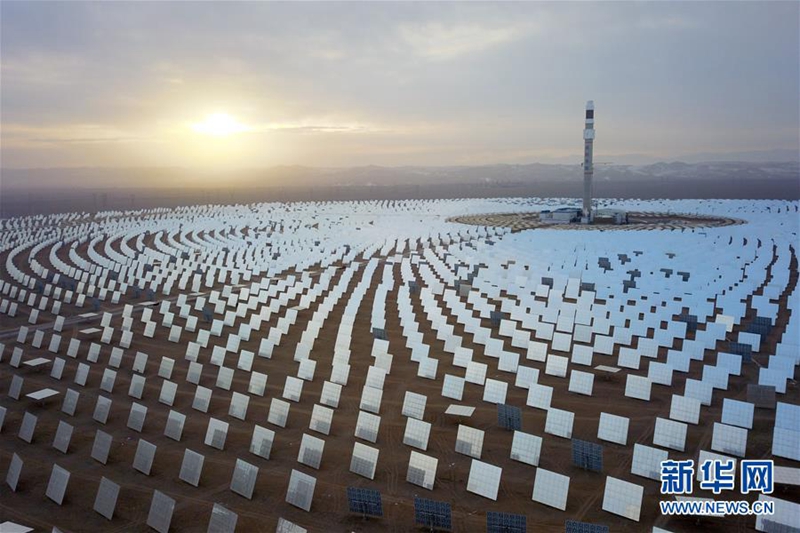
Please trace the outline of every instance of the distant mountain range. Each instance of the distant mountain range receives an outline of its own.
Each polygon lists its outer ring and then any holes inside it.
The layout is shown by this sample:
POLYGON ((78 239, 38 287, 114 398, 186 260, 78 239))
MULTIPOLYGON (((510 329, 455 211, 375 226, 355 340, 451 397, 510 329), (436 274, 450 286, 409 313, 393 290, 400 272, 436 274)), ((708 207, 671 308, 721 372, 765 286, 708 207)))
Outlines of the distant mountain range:
MULTIPOLYGON (((201 171, 184 168, 64 168, 42 169, 3 169, 0 175, 0 186, 5 190, 26 190, 67 188, 112 189, 122 188, 139 189, 189 187, 212 188, 227 188, 411 186, 468 184, 472 185, 515 186, 543 183, 581 181, 583 176, 580 164, 504 164, 480 166, 444 166, 440 167, 412 166, 397 167, 365 166, 342 168, 326 168, 299 166, 281 166, 259 169, 247 169, 224 172, 201 171)), ((800 162, 660 162, 642 165, 595 164, 595 180, 606 182, 700 180, 738 181, 794 180, 800 183, 800 162)))

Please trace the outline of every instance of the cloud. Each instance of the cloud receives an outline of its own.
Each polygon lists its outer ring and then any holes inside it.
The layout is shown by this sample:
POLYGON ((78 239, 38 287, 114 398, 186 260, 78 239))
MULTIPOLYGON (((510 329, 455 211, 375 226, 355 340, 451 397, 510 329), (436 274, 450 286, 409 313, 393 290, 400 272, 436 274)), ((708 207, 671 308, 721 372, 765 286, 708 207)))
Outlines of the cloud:
POLYGON ((463 55, 480 52, 510 43, 531 33, 536 27, 530 24, 492 25, 477 22, 449 24, 437 21, 420 24, 403 24, 399 26, 398 31, 399 37, 415 55, 432 60, 449 60, 463 55))
POLYGON ((530 159, 581 150, 582 105, 591 98, 598 103, 598 153, 685 153, 687 146, 705 151, 778 147, 798 141, 798 3, 514 2, 402 3, 327 3, 93 2, 69 3, 5 2, 2 7, 2 156, 23 165, 59 165, 66 161, 93 162, 128 153, 132 165, 145 160, 200 166, 209 140, 193 134, 189 125, 214 112, 228 113, 253 129, 230 138, 228 160, 238 164, 304 163, 313 158, 321 164, 444 164, 478 156, 486 162, 530 159), (237 143, 248 146, 247 154, 232 152, 237 143), (13 154, 21 143, 28 152, 13 154))
POLYGON ((93 144, 116 143, 141 142, 148 140, 142 137, 108 137, 86 138, 63 138, 55 137, 53 138, 35 138, 27 139, 31 142, 43 143, 70 144, 93 144))
POLYGON ((22 124, 4 124, 2 130, 3 145, 22 147, 26 146, 45 145, 103 144, 158 142, 157 137, 143 135, 112 126, 96 124, 66 124, 46 126, 34 126, 22 124))
POLYGON ((369 133, 386 132, 387 130, 364 124, 350 123, 312 123, 305 122, 301 123, 270 123, 252 127, 252 131, 259 132, 282 131, 291 131, 303 133, 369 133))
POLYGON ((52 53, 35 52, 26 54, 15 58, 4 57, 0 67, 3 77, 10 77, 16 84, 32 86, 59 86, 74 85, 79 76, 80 72, 86 68, 86 61, 79 57, 56 52, 52 53))
POLYGON ((700 27, 699 21, 695 18, 691 18, 678 15, 668 15, 655 16, 653 15, 642 16, 636 20, 635 25, 637 28, 645 30, 660 30, 664 29, 671 30, 682 30, 695 29, 700 27))

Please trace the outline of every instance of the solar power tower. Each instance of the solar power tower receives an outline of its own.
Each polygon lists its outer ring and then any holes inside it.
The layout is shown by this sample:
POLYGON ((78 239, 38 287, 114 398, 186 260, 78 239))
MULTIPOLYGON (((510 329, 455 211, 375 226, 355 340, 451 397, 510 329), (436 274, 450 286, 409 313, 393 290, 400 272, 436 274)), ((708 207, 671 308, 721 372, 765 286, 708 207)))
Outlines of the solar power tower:
POLYGON ((595 138, 594 121, 594 102, 590 100, 586 104, 584 138, 585 144, 583 168, 584 170, 583 212, 583 223, 591 223, 593 217, 592 208, 592 190, 593 168, 593 142, 595 138))

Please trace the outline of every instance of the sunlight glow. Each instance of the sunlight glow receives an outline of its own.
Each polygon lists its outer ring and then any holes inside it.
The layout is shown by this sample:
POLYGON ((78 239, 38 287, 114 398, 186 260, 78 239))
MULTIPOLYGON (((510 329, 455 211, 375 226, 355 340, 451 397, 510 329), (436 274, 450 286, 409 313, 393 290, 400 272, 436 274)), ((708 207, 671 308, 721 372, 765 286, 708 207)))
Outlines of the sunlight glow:
POLYGON ((215 113, 209 115, 201 122, 196 123, 192 125, 192 130, 198 133, 219 137, 223 137, 248 131, 250 129, 239 122, 233 117, 226 113, 215 113))

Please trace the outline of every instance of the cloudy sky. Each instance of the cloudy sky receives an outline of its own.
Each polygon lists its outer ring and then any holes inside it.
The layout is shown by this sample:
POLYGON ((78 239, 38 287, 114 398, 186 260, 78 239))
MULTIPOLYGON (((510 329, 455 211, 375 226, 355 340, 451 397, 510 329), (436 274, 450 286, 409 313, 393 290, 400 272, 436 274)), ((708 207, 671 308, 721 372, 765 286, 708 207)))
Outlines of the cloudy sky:
POLYGON ((797 148, 800 143, 800 2, 728 2, 396 3, 23 2, 1 1, 0 107, 2 167, 123 166, 164 166, 238 168, 298 164, 314 166, 475 164, 580 161, 583 107, 588 98, 597 102, 597 159, 624 162, 643 156, 669 160, 696 153, 720 154, 797 148))

